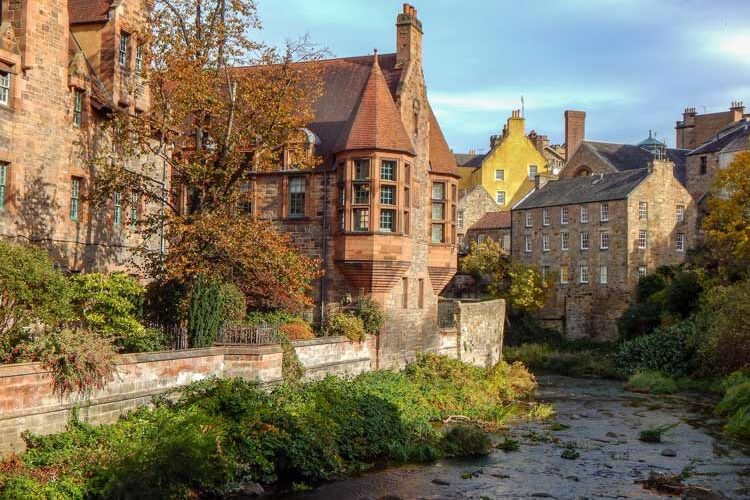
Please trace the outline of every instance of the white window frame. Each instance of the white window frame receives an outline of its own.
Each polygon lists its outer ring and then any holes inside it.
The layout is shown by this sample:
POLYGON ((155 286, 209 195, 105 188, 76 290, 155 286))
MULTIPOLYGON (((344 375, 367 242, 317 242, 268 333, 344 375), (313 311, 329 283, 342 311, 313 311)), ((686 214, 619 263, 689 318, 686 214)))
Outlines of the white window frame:
POLYGON ((685 205, 679 204, 677 205, 676 206, 676 222, 681 223, 685 222, 685 205))
POLYGON ((457 227, 462 230, 464 223, 464 211, 465 210, 461 209, 457 211, 457 227))
POLYGON ((600 265, 599 270, 599 278, 600 276, 599 283, 603 285, 609 284, 608 283, 608 267, 605 265, 600 265))
POLYGON ((685 241, 686 241, 684 233, 677 233, 676 238, 676 251, 680 252, 684 252, 685 250, 685 241))
POLYGON ((0 71, 0 105, 9 106, 10 102, 11 80, 11 74, 8 72, 0 71))
POLYGON ((590 279, 589 272, 589 266, 587 265, 579 265, 579 283, 582 284, 588 284, 590 279))
POLYGON ((539 170, 538 165, 530 164, 528 167, 528 179, 532 181, 534 181, 539 174, 539 170), (533 168, 533 172, 532 174, 532 170, 533 168))
POLYGON ((568 266, 561 266, 560 271, 560 284, 568 284, 569 282, 569 270, 568 266))
POLYGON ((122 31, 121 30, 120 35, 118 53, 118 61, 119 65, 125 67, 128 61, 128 55, 130 44, 130 34, 122 31))
POLYGON ((608 250, 609 248, 609 232, 607 231, 601 231, 600 234, 600 250, 608 250))
POLYGON ((547 226, 551 225, 551 219, 550 212, 549 208, 543 208, 542 214, 543 216, 543 226, 547 226))
POLYGON ((580 232, 580 249, 583 250, 588 250, 589 248, 589 236, 588 232, 580 232))
POLYGON ((496 191, 496 200, 495 200, 498 205, 503 206, 506 204, 506 192, 504 191, 496 191))
POLYGON ((609 220, 609 207, 608 202, 603 202, 601 203, 600 204, 600 222, 608 222, 609 220))
POLYGON ((645 201, 639 201, 638 212, 639 216, 639 220, 648 220, 648 203, 645 201))
POLYGON ((567 251, 569 248, 569 233, 567 232, 562 232, 560 233, 561 239, 561 251, 567 251))
POLYGON ((542 237, 542 250, 545 252, 549 252, 551 247, 550 246, 550 235, 548 234, 543 234, 542 237))
POLYGON ((495 181, 503 181, 505 180, 504 175, 504 169, 495 169, 495 181))
POLYGON ((524 238, 524 251, 527 253, 531 253, 533 248, 532 245, 532 239, 530 235, 525 235, 524 238))
POLYGON ((529 228, 533 227, 533 215, 531 211, 526 211, 525 214, 525 228, 529 228))
POLYGON ((563 206, 561 207, 560 218, 560 222, 563 226, 569 223, 569 207, 567 206, 563 206))
POLYGON ((8 163, 0 162, 0 212, 5 211, 5 205, 7 194, 8 163))
POLYGON ((637 270, 639 279, 642 278, 646 277, 648 274, 648 270, 647 266, 643 265, 639 265, 637 270))
POLYGON ((639 249, 646 249, 648 245, 648 231, 644 229, 640 229, 638 235, 638 239, 637 243, 639 249))
POLYGON ((586 204, 581 204, 580 207, 580 222, 583 223, 588 223, 589 221, 589 212, 588 205, 586 204))

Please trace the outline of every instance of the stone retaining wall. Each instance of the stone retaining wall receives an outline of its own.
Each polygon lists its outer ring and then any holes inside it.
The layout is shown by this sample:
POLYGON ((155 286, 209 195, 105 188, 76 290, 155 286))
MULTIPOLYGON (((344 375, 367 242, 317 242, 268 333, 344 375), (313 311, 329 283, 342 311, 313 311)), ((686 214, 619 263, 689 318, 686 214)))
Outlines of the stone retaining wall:
POLYGON ((313 380, 322 378, 328 375, 334 375, 349 376, 375 370, 377 362, 377 338, 369 335, 366 340, 360 343, 350 341, 345 337, 331 337, 293 342, 297 357, 305 369, 305 377, 313 380))

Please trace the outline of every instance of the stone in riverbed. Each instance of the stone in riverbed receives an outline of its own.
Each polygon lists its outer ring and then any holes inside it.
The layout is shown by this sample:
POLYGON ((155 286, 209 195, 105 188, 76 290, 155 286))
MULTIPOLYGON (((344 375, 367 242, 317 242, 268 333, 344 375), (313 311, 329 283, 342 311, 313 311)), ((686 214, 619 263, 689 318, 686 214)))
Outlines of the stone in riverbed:
POLYGON ((719 492, 712 491, 706 488, 695 486, 687 486, 682 493, 682 500, 727 500, 728 497, 719 492))
POLYGON ((437 478, 430 481, 434 484, 444 486, 449 486, 451 483, 448 481, 447 481, 441 479, 437 478))
POLYGON ((676 451, 675 451, 671 449, 664 449, 663 451, 662 449, 661 455, 667 457, 676 457, 677 455, 676 451))
POLYGON ((264 488, 258 483, 250 482, 251 483, 244 484, 239 491, 240 494, 244 496, 251 497, 260 496, 264 494, 265 492, 264 488))

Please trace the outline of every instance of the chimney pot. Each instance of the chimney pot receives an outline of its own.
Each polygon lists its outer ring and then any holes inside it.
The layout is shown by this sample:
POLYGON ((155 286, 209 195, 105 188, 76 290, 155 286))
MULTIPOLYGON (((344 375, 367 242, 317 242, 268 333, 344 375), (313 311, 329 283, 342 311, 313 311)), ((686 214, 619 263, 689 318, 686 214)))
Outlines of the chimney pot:
POLYGON ((403 6, 403 13, 405 14, 409 14, 409 7, 410 7, 408 3, 404 3, 403 6))

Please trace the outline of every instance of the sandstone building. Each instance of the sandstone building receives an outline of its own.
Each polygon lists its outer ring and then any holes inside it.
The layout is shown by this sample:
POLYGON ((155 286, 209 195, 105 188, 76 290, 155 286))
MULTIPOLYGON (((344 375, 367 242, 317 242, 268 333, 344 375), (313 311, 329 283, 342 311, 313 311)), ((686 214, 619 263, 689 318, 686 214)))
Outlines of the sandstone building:
POLYGON ((396 52, 318 61, 323 88, 321 97, 313 103, 314 118, 304 131, 310 146, 324 161, 319 168, 302 171, 285 164, 277 171, 256 174, 248 188, 248 211, 256 217, 272 219, 285 231, 290 233, 302 252, 321 259, 325 273, 317 285, 315 316, 320 319, 328 308, 368 294, 383 306, 386 316, 385 327, 378 339, 379 365, 386 367, 402 365, 419 351, 438 350, 440 342, 437 320, 438 295, 457 271, 457 234, 458 170, 427 97, 422 65, 423 27, 415 9, 406 3, 396 19, 396 52))
POLYGON ((613 340, 617 335, 616 321, 627 307, 639 278, 661 266, 682 262, 694 238, 695 214, 692 197, 673 174, 674 164, 653 159, 647 168, 635 168, 550 181, 532 192, 512 209, 512 224, 511 253, 512 260, 537 269, 553 284, 551 294, 539 316, 543 322, 563 332, 567 338, 576 339, 613 340))
POLYGON ((500 208, 495 201, 483 186, 476 186, 460 194, 457 209, 457 239, 460 249, 466 250, 466 238, 467 230, 472 227, 479 220, 489 213, 495 213, 500 211, 500 208))
POLYGON ((117 268, 130 259, 129 247, 135 243, 132 227, 136 225, 146 207, 138 200, 114 199, 105 210, 88 210, 84 200, 92 175, 86 156, 95 140, 98 125, 106 115, 116 109, 131 112, 145 111, 149 107, 148 94, 138 85, 142 59, 138 41, 132 34, 141 22, 140 0, 23 0, 1 1, 0 29, 0 237, 22 242, 30 242, 46 247, 61 266, 73 271, 117 268))
POLYGON ((682 121, 676 121, 676 147, 682 149, 687 149, 691 150, 696 148, 707 142, 721 130, 736 123, 741 120, 746 116, 744 106, 741 101, 736 101, 731 104, 729 111, 722 112, 698 114, 694 108, 685 108, 682 121))
POLYGON ((467 231, 465 242, 469 245, 471 242, 482 243, 487 240, 491 240, 497 242, 505 252, 510 253, 511 249, 511 211, 503 211, 501 212, 488 212, 471 226, 467 231))

